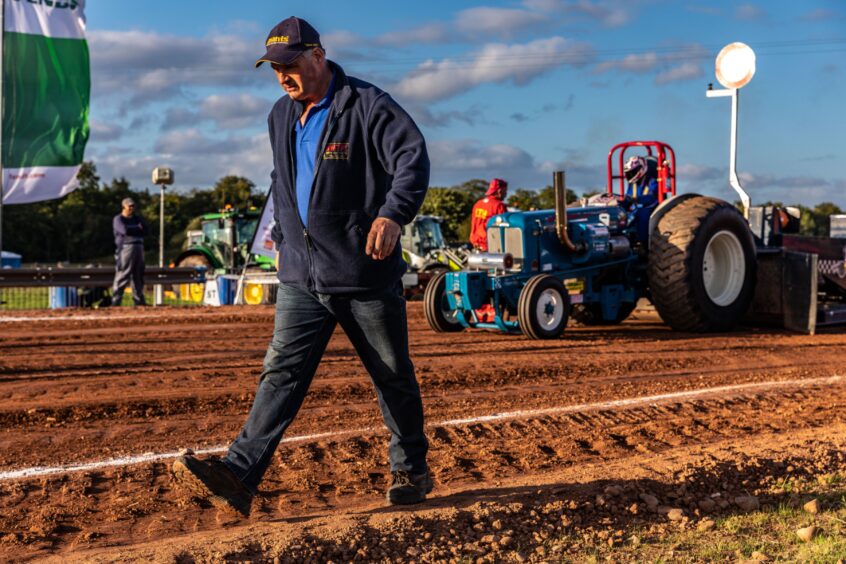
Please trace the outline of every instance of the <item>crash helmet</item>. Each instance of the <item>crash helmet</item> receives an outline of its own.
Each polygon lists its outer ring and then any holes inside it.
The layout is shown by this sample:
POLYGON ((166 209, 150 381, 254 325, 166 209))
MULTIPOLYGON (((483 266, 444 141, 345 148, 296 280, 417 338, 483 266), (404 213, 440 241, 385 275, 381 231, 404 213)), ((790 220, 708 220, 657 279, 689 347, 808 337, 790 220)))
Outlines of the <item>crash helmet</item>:
POLYGON ((646 175, 647 169, 647 163, 645 158, 641 156, 631 156, 624 165, 624 174, 628 183, 636 183, 642 179, 646 175))

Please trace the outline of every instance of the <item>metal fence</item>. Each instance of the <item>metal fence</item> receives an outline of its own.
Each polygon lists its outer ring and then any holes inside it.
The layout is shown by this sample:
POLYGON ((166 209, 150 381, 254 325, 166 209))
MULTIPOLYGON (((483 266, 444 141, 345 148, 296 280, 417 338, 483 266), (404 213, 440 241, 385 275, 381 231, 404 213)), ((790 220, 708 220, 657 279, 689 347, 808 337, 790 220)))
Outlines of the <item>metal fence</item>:
MULTIPOLYGON (((82 307, 96 308, 111 304, 111 286, 114 276, 114 268, 28 268, 24 269, 0 269, 0 310, 42 309, 49 308, 82 307)), ((145 301, 153 305, 155 285, 163 285, 163 305, 189 306, 203 304, 205 273, 203 268, 170 268, 148 267, 145 272, 145 301)), ((128 288, 123 297, 122 305, 133 305, 131 292, 128 288)))

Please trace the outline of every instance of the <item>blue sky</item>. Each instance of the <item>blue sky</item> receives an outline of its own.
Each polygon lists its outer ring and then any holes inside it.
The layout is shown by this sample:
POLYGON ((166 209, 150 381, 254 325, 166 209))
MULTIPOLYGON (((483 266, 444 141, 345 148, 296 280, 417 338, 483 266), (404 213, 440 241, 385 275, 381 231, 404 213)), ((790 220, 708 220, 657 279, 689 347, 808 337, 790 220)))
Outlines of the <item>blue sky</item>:
POLYGON ((104 178, 126 176, 136 188, 148 187, 150 171, 159 164, 175 168, 178 190, 209 186, 226 173, 247 176, 263 190, 268 186, 270 158, 265 116, 281 92, 269 68, 252 68, 270 28, 290 14, 305 18, 320 31, 328 57, 342 65, 347 73, 373 82, 392 94, 413 116, 426 136, 432 161, 432 186, 447 186, 473 178, 505 177, 511 186, 537 189, 551 183, 552 170, 566 169, 569 186, 579 192, 604 188, 606 153, 618 141, 655 138, 670 143, 677 153, 679 190, 737 199, 728 185, 729 100, 705 98, 705 89, 714 79, 714 57, 724 45, 737 40, 749 44, 757 54, 756 76, 740 93, 739 175, 754 203, 773 200, 810 205, 829 200, 846 207, 846 4, 843 0, 745 2, 633 0, 527 0, 476 2, 334 1, 292 4, 262 0, 231 2, 200 0, 126 2, 88 0, 86 10, 92 62, 92 133, 87 152, 104 178))

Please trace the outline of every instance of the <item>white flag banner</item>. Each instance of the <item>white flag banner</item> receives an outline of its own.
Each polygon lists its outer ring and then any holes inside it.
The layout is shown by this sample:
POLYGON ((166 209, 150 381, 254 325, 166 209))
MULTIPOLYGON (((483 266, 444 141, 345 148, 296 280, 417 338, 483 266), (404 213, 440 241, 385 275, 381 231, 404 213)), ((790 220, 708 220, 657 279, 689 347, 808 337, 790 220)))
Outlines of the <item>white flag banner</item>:
POLYGON ((276 255, 276 247, 271 237, 271 233, 275 224, 272 194, 268 194, 255 234, 250 252, 253 254, 264 256, 268 258, 275 259, 276 255))
POLYGON ((3 122, 2 127, 3 204, 22 204, 63 197, 77 187, 76 175, 83 161, 84 149, 89 135, 90 77, 89 54, 85 34, 84 0, 56 0, 49 2, 5 0, 2 81, 3 122))

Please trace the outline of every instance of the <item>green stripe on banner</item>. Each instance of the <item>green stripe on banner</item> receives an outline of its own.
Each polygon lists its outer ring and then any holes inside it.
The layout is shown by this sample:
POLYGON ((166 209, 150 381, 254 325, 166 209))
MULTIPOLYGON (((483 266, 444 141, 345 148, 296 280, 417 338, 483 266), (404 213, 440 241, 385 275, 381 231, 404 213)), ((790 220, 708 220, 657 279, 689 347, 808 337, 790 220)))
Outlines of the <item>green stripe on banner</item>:
POLYGON ((4 121, 2 131, 2 163, 4 168, 14 168, 38 166, 71 166, 82 163, 84 150, 89 134, 90 75, 88 46, 85 40, 54 38, 37 35, 6 32, 3 48, 3 89, 4 121))

